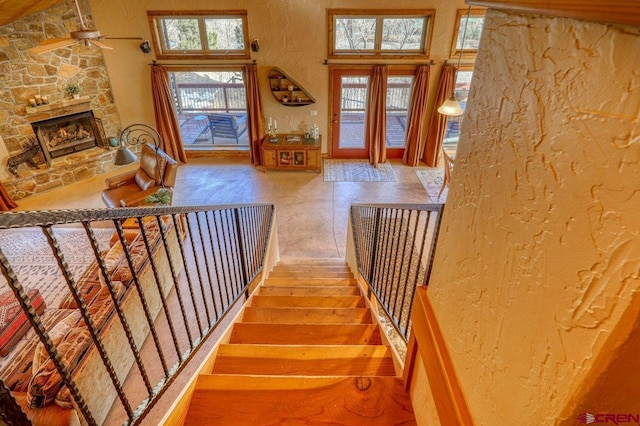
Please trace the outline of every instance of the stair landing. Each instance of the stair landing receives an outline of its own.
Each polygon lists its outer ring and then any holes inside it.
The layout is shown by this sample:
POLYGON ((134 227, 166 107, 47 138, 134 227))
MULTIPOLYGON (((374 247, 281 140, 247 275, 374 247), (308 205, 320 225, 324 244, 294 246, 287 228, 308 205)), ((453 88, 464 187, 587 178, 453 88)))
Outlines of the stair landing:
POLYGON ((416 425, 410 398, 397 374, 390 349, 382 343, 379 326, 375 324, 350 272, 343 260, 310 260, 280 262, 263 285, 248 303, 243 315, 233 326, 228 343, 219 346, 211 373, 199 375, 186 419, 185 425, 274 425, 278 424, 297 425, 327 424, 346 425, 416 425))

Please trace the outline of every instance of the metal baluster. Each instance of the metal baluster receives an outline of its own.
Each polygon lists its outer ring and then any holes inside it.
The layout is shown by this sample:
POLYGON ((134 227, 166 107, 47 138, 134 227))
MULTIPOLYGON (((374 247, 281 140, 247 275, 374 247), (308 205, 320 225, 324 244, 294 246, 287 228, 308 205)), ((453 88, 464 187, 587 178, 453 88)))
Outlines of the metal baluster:
POLYGON ((215 213, 215 211, 211 213, 213 225, 213 229, 215 233, 217 245, 214 245, 213 234, 212 234, 208 216, 207 219, 213 258, 216 272, 217 284, 220 291, 224 288, 226 296, 226 303, 221 303, 222 307, 222 312, 225 312, 228 306, 233 298, 228 287, 222 258, 218 261, 216 257, 216 252, 220 252, 219 246, 220 242, 217 223, 215 213), (215 250, 217 246, 219 250, 215 250))
MULTIPOLYGON (((154 276, 156 286, 167 322, 174 345, 178 359, 182 361, 182 356, 179 345, 178 339, 166 300, 163 294, 160 278, 156 263, 152 255, 153 254, 147 234, 144 226, 143 217, 137 217, 137 219, 148 256, 150 265, 154 276)), ((131 261, 130 266, 132 274, 136 277, 138 272, 131 261)), ((188 331, 187 331, 189 340, 192 340, 188 331)), ((176 288, 176 294, 180 293, 176 288)))
POLYGON ((242 291, 243 286, 242 277, 240 274, 240 268, 238 263, 239 259, 237 235, 239 229, 235 229, 234 233, 235 224, 232 217, 233 215, 233 210, 227 209, 225 212, 225 218, 226 228, 229 232, 224 234, 229 236, 229 246, 228 253, 236 252, 231 257, 231 264, 233 269, 233 273, 235 285, 235 295, 238 296, 242 291))
MULTIPOLYGON (((169 249, 169 243, 167 239, 166 230, 160 216, 156 216, 157 221, 160 231, 161 238, 164 246, 171 274, 177 294, 179 294, 178 277, 174 264, 174 260, 169 249)), ((184 263, 187 280, 187 285, 195 314, 198 327, 201 339, 203 336, 203 332, 199 310, 196 304, 192 283, 186 262, 184 263)), ((174 216, 172 215, 174 226, 176 240, 177 240, 182 257, 184 260, 184 248, 178 230, 178 226, 174 216)), ((188 329, 189 322, 186 315, 186 309, 183 304, 180 297, 178 297, 185 326, 188 329)), ((190 344, 192 350, 194 348, 193 343, 190 338, 190 344)))
MULTIPOLYGON (((232 292, 232 300, 235 300, 237 294, 237 285, 232 274, 229 256, 221 257, 221 261, 223 265, 223 271, 225 271, 225 277, 228 277, 229 280, 234 280, 230 282, 232 292), (226 263, 226 271, 224 267, 226 263)), ((223 252, 222 247, 224 247, 224 253, 230 253, 227 243, 226 232, 224 232, 225 228, 222 213, 224 212, 220 210, 220 219, 219 223, 223 230, 222 235, 223 240, 223 245, 220 246, 220 251, 223 252)), ((223 211, 226 212, 226 210, 223 211)))
MULTIPOLYGON (((216 318, 219 318, 218 311, 216 304, 216 300, 214 290, 214 283, 212 278, 210 266, 210 262, 208 261, 207 254, 205 238, 202 231, 202 225, 199 213, 196 213, 196 222, 197 222, 200 239, 200 241, 202 248, 202 254, 207 274, 209 285, 214 307, 214 311, 216 312, 216 318)), ((207 224, 207 228, 209 237, 212 247, 213 243, 211 240, 211 232, 210 232, 208 216, 207 212, 204 212, 205 220, 207 224)), ((221 292, 219 292, 221 310, 222 312, 223 301, 221 292)), ((197 259, 197 252, 194 243, 193 247, 194 255, 197 259)), ((212 257, 213 255, 213 247, 211 248, 212 257)), ((215 258, 213 258, 214 265, 215 267, 215 258)), ((216 269, 216 275, 217 273, 217 267, 216 269)))
POLYGON ((129 402, 123 390, 119 379, 97 332, 94 324, 89 314, 88 309, 84 301, 79 295, 79 291, 55 236, 50 225, 42 228, 69 289, 76 303, 103 363, 115 388, 119 398, 129 418, 133 417, 133 412, 129 402))
MULTIPOLYGON (((246 262, 246 257, 244 247, 244 241, 242 237, 242 229, 239 210, 236 209, 233 211, 235 219, 235 224, 237 231, 237 241, 239 257, 239 262, 241 266, 240 272, 242 273, 243 286, 245 290, 248 288, 248 275, 246 262)), ((245 292, 246 299, 249 295, 245 292)))
MULTIPOLYGON (((407 271, 403 295, 402 294, 401 305, 400 320, 398 323, 398 327, 401 331, 403 322, 408 324, 409 318, 404 316, 405 309, 404 307, 407 294, 417 285, 417 277, 419 273, 421 266, 421 260, 418 256, 415 267, 416 271, 416 278, 410 282, 409 280, 410 276, 410 269, 407 271), (404 317, 406 320, 402 321, 404 317)), ((414 257, 416 249, 415 239, 418 234, 418 227, 420 223, 420 219, 422 216, 421 212, 418 211, 415 220, 415 226, 413 232, 414 240, 412 241, 410 254, 411 264, 415 263, 414 262, 414 257)), ((425 226, 429 224, 427 223, 425 226)))
POLYGON ((94 233, 88 221, 82 223, 92 248, 99 267, 107 285, 108 290, 114 305, 116 312, 124 330, 128 342, 148 393, 151 397, 153 389, 143 363, 142 359, 136 345, 131 329, 123 311, 118 296, 115 291, 111 277, 108 271, 104 260, 101 255, 99 245, 94 233))
MULTIPOLYGON (((177 283, 177 275, 173 264, 173 260, 168 246, 168 242, 166 236, 166 230, 160 215, 156 215, 155 217, 159 228, 161 239, 162 240, 175 289, 178 302, 189 344, 191 351, 194 347, 194 343, 186 313, 186 310, 182 294, 177 283)), ((149 257, 152 264, 155 262, 151 255, 151 251, 149 251, 149 257)), ((160 293, 161 299, 166 299, 161 290, 160 293)), ((193 297, 192 288, 188 288, 192 297, 193 297)), ((196 314, 198 325, 200 325, 199 318, 196 312, 196 314)))
POLYGON ((0 269, 20 305, 22 310, 26 315, 33 329, 38 336, 61 377, 65 386, 67 386, 86 422, 92 426, 97 426, 97 424, 71 376, 69 372, 62 362, 58 352, 41 321, 40 317, 33 308, 30 300, 3 251, 0 248, 0 269))
MULTIPOLYGON (((212 324, 209 307, 206 298, 206 293, 197 252, 195 246, 195 244, 192 232, 189 232, 189 240, 191 243, 191 247, 197 275, 198 281, 200 285, 208 323, 210 328, 212 324)), ((211 290, 211 286, 209 286, 211 293, 215 317, 216 321, 218 317, 217 310, 215 303, 215 298, 211 290)), ((191 230, 191 224, 189 219, 189 215, 185 215, 185 220, 187 224, 187 229, 191 230)), ((187 265, 187 260, 185 256, 185 250, 181 249, 183 257, 184 264, 187 265)), ((202 240, 202 235, 200 231, 200 237, 202 240)), ((209 281, 211 284, 211 279, 209 275, 209 281)), ((174 221, 175 224, 175 218, 174 221)), ((188 269, 187 272, 188 275, 188 269)))
MULTIPOLYGON (((220 279, 220 271, 218 268, 218 262, 216 258, 216 253, 215 248, 213 242, 213 235, 211 232, 211 224, 209 220, 209 215, 205 213, 205 217, 207 221, 207 229, 209 233, 209 241, 211 244, 211 256, 213 259, 213 265, 215 269, 216 273, 216 284, 218 288, 218 292, 220 295, 220 313, 225 312, 225 307, 229 302, 229 293, 221 280, 220 279), (222 298, 222 290, 223 286, 227 297, 226 304, 222 298)), ((214 222, 213 221, 214 230, 216 225, 215 220, 214 212, 211 212, 214 222)), ((217 229, 216 231, 216 237, 217 235, 217 229)))
POLYGON ((141 302, 146 320, 151 332, 156 349, 162 365, 165 377, 167 377, 169 373, 165 358, 154 323, 149 306, 138 278, 137 273, 133 273, 134 267, 127 241, 123 231, 122 220, 118 219, 113 221, 114 223, 117 233, 130 269, 132 272, 132 280, 137 291, 141 302))
MULTIPOLYGON (((404 280, 404 285, 400 285, 402 278, 402 272, 399 273, 398 279, 398 283, 394 300, 390 310, 394 313, 394 317, 396 317, 396 311, 400 290, 406 291, 407 282, 407 278, 410 272, 412 261, 411 257, 408 262, 405 261, 405 257, 407 250, 407 246, 410 233, 410 226, 413 212, 409 209, 406 221, 406 226, 404 221, 407 210, 403 210, 402 216, 404 233, 404 240, 401 246, 402 253, 399 258, 400 268, 406 270, 404 280)), ((396 320, 399 325, 400 317, 400 313, 397 313, 397 318, 396 320)))

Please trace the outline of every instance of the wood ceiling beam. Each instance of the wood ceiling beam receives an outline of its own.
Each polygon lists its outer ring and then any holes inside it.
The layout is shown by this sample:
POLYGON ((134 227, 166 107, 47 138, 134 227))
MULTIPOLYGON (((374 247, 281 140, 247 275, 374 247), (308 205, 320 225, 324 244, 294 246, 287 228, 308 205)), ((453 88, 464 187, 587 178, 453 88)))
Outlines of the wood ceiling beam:
POLYGON ((593 0, 467 0, 466 3, 487 8, 534 14, 562 17, 613 24, 635 25, 640 26, 640 0, 615 0, 611 1, 593 0))
POLYGON ((66 0, 37 0, 33 1, 17 0, 0 0, 0 26, 8 24, 24 17, 64 2, 66 0))

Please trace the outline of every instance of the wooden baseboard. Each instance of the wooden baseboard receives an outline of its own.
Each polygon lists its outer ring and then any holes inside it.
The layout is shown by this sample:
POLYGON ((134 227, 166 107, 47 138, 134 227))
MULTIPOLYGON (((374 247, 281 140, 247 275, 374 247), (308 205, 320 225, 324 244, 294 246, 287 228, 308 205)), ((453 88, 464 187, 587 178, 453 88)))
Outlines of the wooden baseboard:
POLYGON ((409 387, 411 386, 410 377, 416 362, 422 362, 425 368, 441 425, 470 425, 474 424, 458 381, 443 337, 432 307, 427 296, 426 287, 418 287, 416 295, 412 315, 412 333, 405 363, 405 380, 409 387))

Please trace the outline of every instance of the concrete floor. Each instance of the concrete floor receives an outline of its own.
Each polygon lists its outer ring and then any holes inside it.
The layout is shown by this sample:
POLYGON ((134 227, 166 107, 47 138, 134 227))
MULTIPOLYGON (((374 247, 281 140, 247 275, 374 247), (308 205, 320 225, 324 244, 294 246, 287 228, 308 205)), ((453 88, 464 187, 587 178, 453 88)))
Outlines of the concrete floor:
MULTIPOLYGON (((344 258, 345 253, 349 206, 353 203, 426 203, 433 202, 418 179, 413 168, 402 165, 401 160, 390 160, 396 176, 396 182, 324 182, 322 173, 281 171, 271 171, 264 173, 261 169, 250 165, 248 158, 193 158, 179 168, 174 194, 174 205, 212 205, 263 202, 275 204, 279 245, 281 258, 344 258)), ((135 163, 112 172, 25 199, 18 201, 19 210, 42 210, 88 208, 104 208, 100 196, 106 177, 118 174, 128 169, 138 167, 135 163)))

